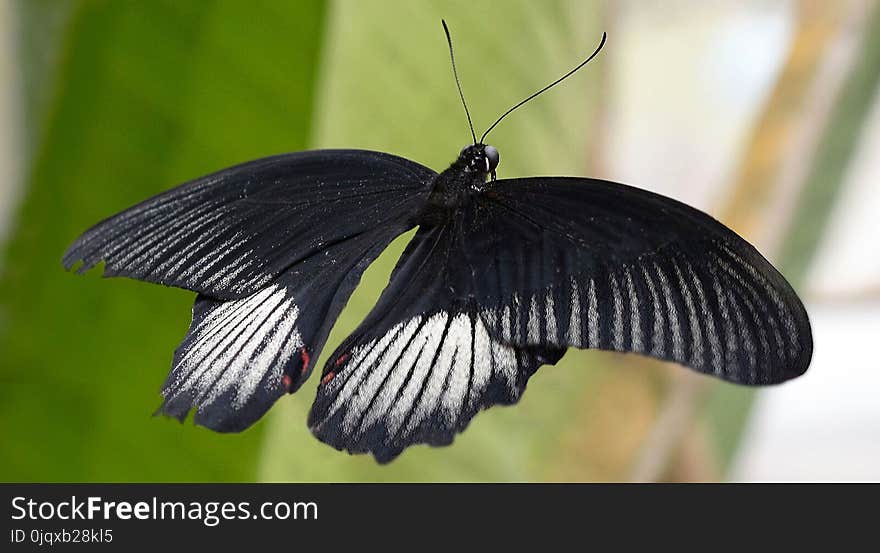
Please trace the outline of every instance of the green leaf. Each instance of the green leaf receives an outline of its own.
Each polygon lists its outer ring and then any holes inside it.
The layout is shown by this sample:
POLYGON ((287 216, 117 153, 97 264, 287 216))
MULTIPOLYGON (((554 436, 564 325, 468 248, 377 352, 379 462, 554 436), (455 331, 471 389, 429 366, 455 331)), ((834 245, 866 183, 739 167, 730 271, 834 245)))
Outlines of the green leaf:
POLYGON ((63 272, 59 260, 66 246, 89 225, 172 185, 246 159, 304 148, 308 140, 325 12, 323 2, 183 2, 156 0, 149 2, 84 1, 75 3, 70 20, 58 42, 59 73, 43 83, 55 83, 48 101, 46 125, 34 156, 26 195, 3 260, 0 293, 0 417, 4 445, 0 453, 0 473, 6 481, 48 480, 53 481, 245 480, 254 478, 262 428, 233 437, 150 417, 160 401, 158 390, 168 371, 173 350, 186 330, 193 294, 120 279, 100 280, 94 273, 82 278, 63 272))
MULTIPOLYGON (((448 21, 456 48, 457 66, 478 134, 507 108, 568 70, 588 55, 601 39, 599 3, 578 2, 409 2, 401 1, 380 3, 346 1, 336 2, 328 23, 313 146, 320 147, 362 147, 394 152, 442 171, 471 139, 452 75, 441 19, 448 21)), ((602 372, 586 365, 591 353, 571 351, 557 367, 544 367, 532 379, 523 400, 514 408, 496 407, 476 417, 469 428, 448 448, 413 447, 389 466, 378 466, 370 456, 351 457, 316 441, 305 426, 306 415, 314 397, 313 382, 271 410, 259 475, 268 481, 544 480, 562 435, 575 416, 591 381, 602 372)), ((604 61, 601 55, 586 71, 510 116, 487 140, 501 151, 500 178, 538 174, 585 175, 591 122, 604 61)), ((409 235, 397 240, 369 270, 333 332, 322 357, 326 357, 373 305, 409 235)))

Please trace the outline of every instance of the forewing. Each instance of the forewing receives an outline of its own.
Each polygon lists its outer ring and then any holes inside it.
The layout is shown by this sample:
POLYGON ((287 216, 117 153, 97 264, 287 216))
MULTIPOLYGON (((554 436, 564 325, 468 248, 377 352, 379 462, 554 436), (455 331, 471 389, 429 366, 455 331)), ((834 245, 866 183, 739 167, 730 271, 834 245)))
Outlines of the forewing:
POLYGON ((69 270, 81 262, 77 272, 83 272, 103 261, 105 276, 122 276, 189 289, 217 298, 238 299, 256 293, 294 265, 331 246, 405 216, 412 216, 427 196, 433 171, 416 163, 384 153, 359 150, 318 150, 274 156, 246 163, 189 182, 147 200, 92 227, 79 237, 64 255, 63 264, 69 270))
POLYGON ((787 281, 754 247, 710 216, 679 202, 639 189, 605 181, 570 178, 535 178, 498 181, 470 210, 471 223, 463 227, 472 230, 463 239, 475 283, 474 290, 490 331, 511 344, 570 346, 639 353, 676 362, 729 381, 751 385, 779 383, 804 373, 811 359, 812 341, 809 321, 803 305, 787 281))

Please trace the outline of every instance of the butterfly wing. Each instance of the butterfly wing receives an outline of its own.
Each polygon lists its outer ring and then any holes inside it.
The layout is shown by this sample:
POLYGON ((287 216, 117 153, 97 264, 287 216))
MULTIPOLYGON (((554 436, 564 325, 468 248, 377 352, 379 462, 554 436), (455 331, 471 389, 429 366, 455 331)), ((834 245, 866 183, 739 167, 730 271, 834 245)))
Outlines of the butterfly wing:
POLYGON ((674 200, 647 191, 607 181, 572 178, 531 178, 501 181, 476 204, 471 233, 464 241, 469 263, 479 269, 473 272, 478 302, 485 307, 489 327, 514 344, 552 344, 638 353, 676 362, 732 382, 751 385, 779 383, 806 372, 813 351, 809 320, 803 305, 785 278, 748 242, 707 214, 674 200), (479 225, 496 224, 498 232, 479 231, 479 225))
POLYGON ((184 288, 222 299, 239 299, 258 292, 291 267, 334 244, 344 241, 406 214, 411 215, 427 194, 435 172, 414 162, 385 153, 358 150, 318 150, 274 156, 238 165, 184 184, 149 199, 90 228, 72 244, 63 257, 64 267, 84 272, 103 261, 105 276, 122 276, 184 288))
POLYGON ((401 259, 389 285, 373 312, 328 360, 308 424, 320 440, 354 453, 371 452, 381 461, 389 461, 413 443, 448 444, 481 408, 518 401, 530 376, 543 364, 554 364, 569 346, 639 353, 677 362, 740 384, 778 383, 806 371, 813 346, 805 309, 786 281, 753 247, 708 215, 668 198, 615 183, 571 177, 499 180, 468 204, 447 225, 420 230, 401 259))
POLYGON ((85 232, 68 250, 62 263, 69 269, 81 260, 80 273, 103 261, 105 276, 124 276, 198 291, 191 327, 174 356, 171 372, 162 390, 164 402, 158 411, 182 420, 195 408, 195 422, 219 431, 240 431, 254 423, 282 394, 295 392, 308 376, 332 326, 366 268, 396 236, 411 228, 429 192, 435 172, 408 160, 383 153, 353 150, 321 150, 276 156, 246 163, 190 182, 152 198, 102 222, 85 232))
POLYGON ((308 424, 319 440, 354 453, 371 452, 381 463, 394 459, 405 447, 414 443, 449 445, 455 434, 462 431, 479 410, 495 404, 512 404, 519 400, 529 377, 543 364, 553 364, 564 354, 565 348, 554 345, 513 346, 491 334, 482 316, 482 308, 469 293, 470 283, 458 273, 467 270, 462 263, 459 221, 446 226, 420 229, 407 248, 379 301, 360 327, 336 350, 326 365, 308 424))
POLYGON ((164 401, 158 412, 183 420, 194 409, 196 423, 218 431, 229 432, 241 431, 253 424, 284 394, 295 392, 308 377, 332 326, 369 263, 373 261, 394 237, 408 229, 408 224, 397 222, 373 229, 350 239, 333 245, 302 261, 257 293, 235 300, 220 300, 201 294, 195 301, 191 327, 175 353, 171 371, 162 390, 164 401))

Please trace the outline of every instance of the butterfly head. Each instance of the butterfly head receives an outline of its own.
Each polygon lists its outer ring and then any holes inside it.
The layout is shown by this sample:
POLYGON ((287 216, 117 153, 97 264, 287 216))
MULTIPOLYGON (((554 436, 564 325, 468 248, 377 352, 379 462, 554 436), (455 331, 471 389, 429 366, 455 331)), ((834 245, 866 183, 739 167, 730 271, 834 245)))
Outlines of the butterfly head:
POLYGON ((479 143, 466 146, 461 150, 459 157, 459 164, 464 167, 465 171, 485 177, 491 175, 493 182, 496 177, 496 169, 500 161, 500 155, 498 150, 493 146, 479 143))
POLYGON ((591 55, 574 68, 548 85, 533 93, 504 112, 481 136, 478 140, 476 135, 457 71, 453 46, 450 31, 445 21, 441 20, 448 44, 453 74, 461 101, 466 115, 470 132, 473 139, 473 144, 465 147, 460 154, 457 166, 463 166, 466 172, 482 176, 484 180, 489 174, 494 182, 496 178, 495 170, 500 160, 498 150, 491 146, 482 143, 492 130, 509 114, 563 81, 578 71, 593 59, 603 47, 606 41, 607 35, 603 32, 601 42, 591 55))

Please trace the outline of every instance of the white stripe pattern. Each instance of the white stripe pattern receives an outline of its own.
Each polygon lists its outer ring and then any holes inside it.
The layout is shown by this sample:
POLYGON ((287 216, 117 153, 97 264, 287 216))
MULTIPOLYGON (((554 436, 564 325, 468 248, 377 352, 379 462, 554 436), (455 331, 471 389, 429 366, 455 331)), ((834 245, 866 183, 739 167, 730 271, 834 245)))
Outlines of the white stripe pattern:
POLYGON ((630 303, 630 322, 632 342, 631 349, 636 352, 643 352, 645 349, 642 336, 641 321, 639 310, 640 305, 632 274, 628 266, 625 271, 625 277, 630 303))
MULTIPOLYGON (((322 384, 320 393, 335 398, 316 429, 339 412, 343 413, 342 432, 354 442, 377 423, 385 427, 388 442, 405 439, 430 417, 440 417, 448 427, 455 427, 479 408, 481 397, 492 380, 499 380, 514 397, 521 393, 517 381, 519 366, 515 349, 491 338, 481 315, 439 312, 428 317, 418 316, 396 325, 382 336, 357 347, 339 368, 340 375, 322 384)), ((486 312, 485 318, 498 314, 486 312)))
POLYGON ((258 293, 240 300, 219 303, 195 323, 177 356, 168 382, 162 391, 166 399, 182 395, 191 395, 194 406, 204 407, 210 405, 229 390, 235 390, 232 409, 241 409, 252 398, 261 382, 270 387, 280 386, 285 365, 297 349, 303 346, 302 338, 295 325, 299 314, 298 307, 282 287, 271 286, 258 293))
POLYGON ((579 287, 578 283, 573 276, 570 279, 571 297, 569 326, 568 331, 568 343, 575 345, 581 343, 581 305, 579 287))
POLYGON ((610 282, 610 286, 612 293, 612 310, 613 314, 612 339, 612 348, 621 352, 624 348, 623 307, 623 301, 618 282, 613 273, 611 273, 609 278, 610 282))
POLYGON ((720 246, 703 257, 650 255, 620 267, 603 267, 593 273, 568 275, 563 282, 530 292, 512 294, 506 302, 503 298, 482 313, 489 333, 512 346, 577 347, 641 353, 687 365, 700 371, 738 382, 762 383, 775 379, 789 367, 789 360, 798 360, 803 350, 798 338, 800 330, 792 308, 772 280, 744 257, 720 246))

